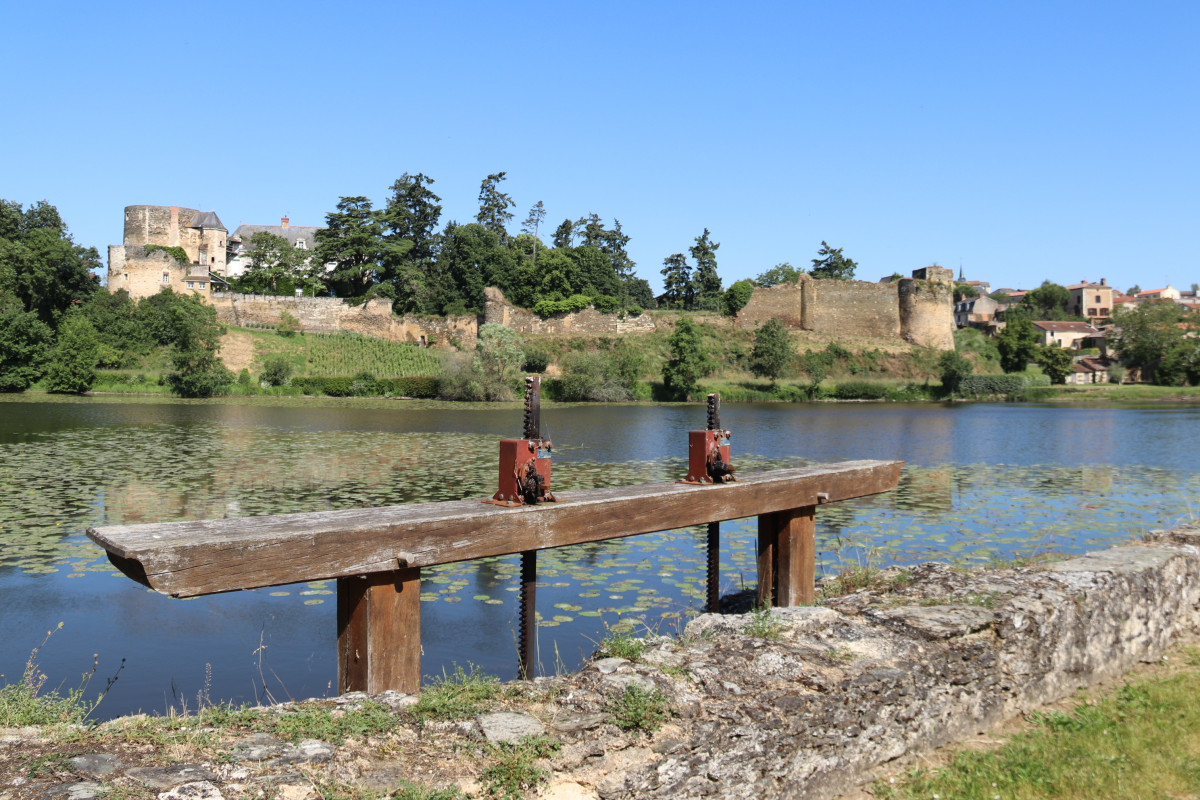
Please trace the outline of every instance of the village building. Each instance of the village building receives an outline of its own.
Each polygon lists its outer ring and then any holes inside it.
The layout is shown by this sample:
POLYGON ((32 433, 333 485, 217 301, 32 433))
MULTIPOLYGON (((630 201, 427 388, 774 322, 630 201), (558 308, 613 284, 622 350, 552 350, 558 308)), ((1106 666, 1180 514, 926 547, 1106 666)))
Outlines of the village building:
POLYGON ((1084 317, 1092 325, 1102 324, 1108 321, 1111 317, 1113 306, 1113 287, 1107 286, 1106 279, 1102 278, 1098 284, 1086 280, 1079 283, 1065 287, 1070 292, 1071 298, 1069 310, 1072 315, 1084 317))
POLYGON ((231 278, 241 277, 250 265, 251 239, 255 233, 263 232, 272 234, 284 239, 294 248, 300 250, 313 251, 316 245, 316 232, 324 229, 324 226, 291 226, 289 217, 283 216, 279 225, 241 224, 229 237, 229 244, 227 258, 227 275, 231 278))
POLYGON ((1164 288, 1144 291, 1137 293, 1136 297, 1139 302, 1150 300, 1156 300, 1163 299, 1177 301, 1181 299, 1181 292, 1169 285, 1164 288))
POLYGON ((986 329, 989 323, 995 319, 1000 303, 985 295, 974 298, 964 298, 955 304, 954 311, 955 324, 957 328, 972 327, 982 329, 986 329))
POLYGON ((1035 321, 1031 323, 1042 333, 1042 345, 1057 345, 1064 348, 1079 349, 1083 347, 1100 346, 1098 342, 1104 338, 1102 332, 1086 323, 1069 321, 1035 321), (1092 343, 1087 342, 1092 339, 1092 343))

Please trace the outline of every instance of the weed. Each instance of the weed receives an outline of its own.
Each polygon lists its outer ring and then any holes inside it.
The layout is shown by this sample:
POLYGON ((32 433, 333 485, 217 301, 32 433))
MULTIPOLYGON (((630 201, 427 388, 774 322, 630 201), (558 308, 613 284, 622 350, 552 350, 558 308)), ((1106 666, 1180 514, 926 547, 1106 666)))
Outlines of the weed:
POLYGON ((599 644, 597 655, 601 657, 611 657, 622 658, 632 661, 637 661, 643 654, 646 647, 644 640, 634 637, 628 630, 611 628, 606 625, 607 634, 599 644))
POLYGON ((995 608, 1002 596, 999 592, 988 592, 984 593, 970 594, 964 597, 955 599, 958 604, 977 606, 988 609, 995 608))
POLYGON ((423 689, 416 704, 410 707, 409 711, 418 721, 460 719, 467 718, 482 712, 504 692, 496 677, 483 674, 476 665, 469 665, 469 671, 456 665, 453 673, 433 678, 429 686, 423 689))
POLYGON ((516 800, 525 796, 525 790, 533 787, 545 777, 545 771, 534 764, 537 760, 548 757, 560 747, 559 743, 545 737, 528 737, 514 743, 503 743, 491 746, 488 751, 493 760, 481 774, 488 796, 492 797, 516 800))
POLYGON ((33 779, 65 769, 69 757, 63 752, 53 752, 32 758, 26 767, 25 772, 26 778, 33 779))
POLYGON ((37 666, 37 655, 55 632, 62 629, 64 623, 60 622, 55 629, 48 631, 41 643, 32 650, 26 662, 21 679, 16 683, 0 687, 0 726, 47 725, 59 723, 82 724, 103 699, 116 681, 124 665, 124 659, 114 676, 109 678, 104 689, 94 701, 87 701, 84 697, 88 686, 98 667, 98 656, 94 655, 92 669, 82 674, 79 685, 68 690, 65 696, 60 695, 58 689, 45 693, 40 693, 48 677, 37 666))
POLYGON ((873 587, 880 571, 878 568, 868 563, 864 565, 848 567, 841 572, 831 581, 823 583, 821 589, 821 599, 828 599, 842 596, 873 587))
POLYGON ((358 708, 337 713, 327 707, 319 705, 302 705, 293 712, 260 718, 256 727, 288 741, 298 741, 302 739, 317 739, 339 745, 348 736, 361 737, 385 732, 396 726, 398 719, 385 705, 368 701, 358 708))
POLYGON ((610 715, 614 724, 624 730, 640 731, 651 733, 659 727, 669 714, 667 698, 658 689, 648 690, 629 684, 621 695, 610 697, 605 705, 605 709, 610 715))
POLYGON ((782 630, 782 626, 779 621, 772 616, 770 607, 766 605, 759 605, 750 613, 751 619, 745 630, 746 635, 761 638, 774 640, 779 638, 782 630))
POLYGON ((404 781, 387 791, 375 791, 362 788, 336 780, 318 782, 316 786, 317 791, 322 800, 382 800, 386 798, 390 800, 460 800, 465 797, 456 786, 443 789, 433 789, 404 781))

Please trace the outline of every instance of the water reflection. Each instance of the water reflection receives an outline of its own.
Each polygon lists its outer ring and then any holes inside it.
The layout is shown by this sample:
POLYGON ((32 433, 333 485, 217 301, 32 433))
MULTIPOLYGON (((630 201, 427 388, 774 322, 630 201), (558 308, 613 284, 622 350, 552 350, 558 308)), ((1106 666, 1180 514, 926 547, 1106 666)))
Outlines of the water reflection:
MULTIPOLYGON (((153 595, 118 575, 82 533, 89 525, 237 516, 481 497, 494 490, 497 438, 519 432, 521 409, 434 404, 228 405, 217 403, 0 402, 0 641, 0 674, 17 675, 30 648, 61 619, 68 625, 42 656, 52 680, 73 677, 89 665, 91 652, 129 665, 103 713, 164 709, 177 692, 189 697, 203 685, 205 664, 212 664, 214 697, 250 701, 262 696, 264 677, 274 697, 318 695, 330 691, 335 673, 332 581, 183 601, 153 595)), ((822 406, 736 405, 723 408, 723 422, 733 429, 735 461, 745 470, 856 458, 901 458, 908 462, 895 493, 822 508, 818 515, 818 566, 825 574, 854 563, 909 563, 935 557, 977 564, 998 556, 1101 546, 1191 516, 1200 458, 1177 432, 1200 418, 1196 409, 1068 409, 1021 406, 822 406)), ((612 626, 634 625, 671 632, 702 606, 704 530, 696 528, 548 551, 539 556, 539 642, 543 669, 575 665, 612 626)), ((702 424, 703 410, 694 406, 547 406, 542 426, 555 440, 554 484, 558 490, 670 480, 683 472, 687 429, 702 424)), ((515 622, 519 567, 516 556, 428 569, 423 583, 424 669, 428 673, 469 660, 507 678, 515 674, 515 622)), ((722 524, 722 590, 730 591, 754 585, 754 520, 722 524)))

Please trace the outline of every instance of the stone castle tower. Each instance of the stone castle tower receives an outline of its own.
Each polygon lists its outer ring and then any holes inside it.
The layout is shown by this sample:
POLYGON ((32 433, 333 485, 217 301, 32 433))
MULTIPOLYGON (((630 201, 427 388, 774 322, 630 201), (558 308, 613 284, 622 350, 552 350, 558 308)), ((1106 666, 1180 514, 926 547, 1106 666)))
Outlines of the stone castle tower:
POLYGON ((134 299, 151 295, 168 286, 179 292, 190 291, 207 299, 214 289, 213 283, 223 287, 226 272, 227 230, 215 213, 174 206, 134 205, 125 208, 123 244, 109 246, 108 287, 110 291, 126 290, 134 299), (180 248, 187 259, 185 264, 163 250, 147 250, 147 246, 180 248))

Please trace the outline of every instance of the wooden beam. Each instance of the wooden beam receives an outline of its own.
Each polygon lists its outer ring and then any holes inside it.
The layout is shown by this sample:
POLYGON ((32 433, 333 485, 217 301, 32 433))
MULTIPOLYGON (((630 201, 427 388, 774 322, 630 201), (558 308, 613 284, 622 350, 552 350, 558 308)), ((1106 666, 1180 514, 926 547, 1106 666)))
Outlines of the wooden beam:
POLYGON ((774 593, 775 605, 784 607, 815 603, 815 505, 802 508, 776 512, 772 515, 775 529, 775 548, 774 593))
POLYGON ((775 605, 775 579, 777 559, 778 532, 774 513, 758 515, 757 556, 757 590, 756 607, 765 608, 775 605))
POLYGON ((670 483, 617 487, 558 493, 561 502, 507 509, 472 500, 348 510, 142 525, 89 528, 88 536, 107 550, 114 563, 158 592, 185 597, 316 580, 349 577, 623 537, 816 505, 818 500, 832 502, 884 492, 897 486, 902 461, 854 461, 741 475, 735 483, 702 486, 670 483))
POLYGON ((411 568, 362 576, 346 577, 337 579, 338 673, 339 695, 356 690, 374 694, 390 689, 405 693, 417 693, 420 688, 420 568, 411 568))

